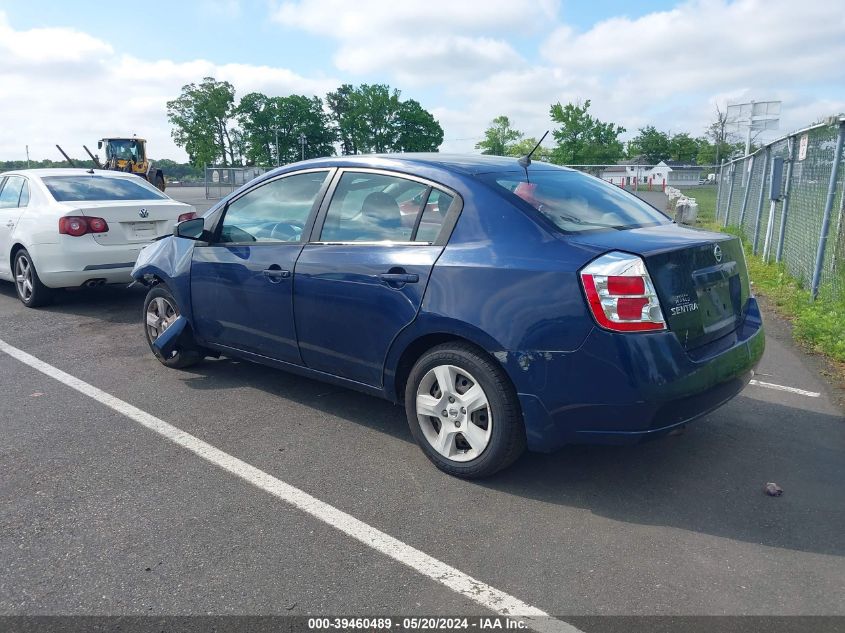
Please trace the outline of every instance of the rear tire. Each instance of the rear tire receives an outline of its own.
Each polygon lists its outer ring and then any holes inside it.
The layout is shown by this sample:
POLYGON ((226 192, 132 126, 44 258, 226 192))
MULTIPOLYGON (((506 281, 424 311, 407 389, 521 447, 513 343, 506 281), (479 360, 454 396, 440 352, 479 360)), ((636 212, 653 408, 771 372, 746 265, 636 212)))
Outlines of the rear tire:
POLYGON ((411 371, 405 389, 405 407, 411 433, 427 457, 441 470, 451 475, 469 479, 489 476, 513 463, 525 451, 526 439, 519 402, 515 391, 503 369, 492 359, 474 346, 463 343, 447 343, 430 349, 418 360, 411 371))
POLYGON ((165 285, 159 284, 150 289, 145 298, 142 315, 145 335, 151 350, 159 361, 167 367, 179 369, 188 367, 197 363, 205 357, 197 347, 191 349, 191 345, 177 347, 173 354, 168 358, 163 357, 153 348, 153 343, 180 314, 177 302, 172 294, 165 285))
POLYGON ((30 255, 26 249, 21 249, 15 255, 13 267, 15 287, 19 298, 26 307, 34 308, 43 306, 51 302, 54 296, 54 291, 41 282, 34 263, 30 255))
POLYGON ((156 174, 154 182, 155 187, 161 191, 165 191, 166 185, 165 180, 162 174, 156 174))

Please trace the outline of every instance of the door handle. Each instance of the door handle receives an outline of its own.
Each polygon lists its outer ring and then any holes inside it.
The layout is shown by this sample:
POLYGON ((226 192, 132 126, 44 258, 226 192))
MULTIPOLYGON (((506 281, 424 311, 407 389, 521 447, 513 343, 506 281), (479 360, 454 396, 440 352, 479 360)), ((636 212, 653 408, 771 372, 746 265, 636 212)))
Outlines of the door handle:
POLYGON ((388 283, 391 284, 417 283, 420 277, 416 274, 402 273, 384 273, 379 275, 379 279, 388 283))
POLYGON ((282 279, 290 277, 290 271, 281 269, 278 265, 273 265, 267 269, 263 270, 263 274, 267 280, 271 283, 280 283, 282 279))

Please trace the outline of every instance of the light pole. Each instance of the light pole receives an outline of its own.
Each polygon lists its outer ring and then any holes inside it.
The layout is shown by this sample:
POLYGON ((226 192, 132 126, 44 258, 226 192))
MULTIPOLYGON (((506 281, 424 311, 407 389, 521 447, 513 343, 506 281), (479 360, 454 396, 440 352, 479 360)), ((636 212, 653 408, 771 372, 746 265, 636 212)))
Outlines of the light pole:
POLYGON ((280 165, 279 143, 279 130, 277 127, 275 130, 275 142, 277 158, 277 167, 281 166, 280 165))
POLYGON ((299 141, 301 145, 301 159, 305 161, 305 146, 307 141, 306 137, 304 133, 300 133, 299 137, 299 141))

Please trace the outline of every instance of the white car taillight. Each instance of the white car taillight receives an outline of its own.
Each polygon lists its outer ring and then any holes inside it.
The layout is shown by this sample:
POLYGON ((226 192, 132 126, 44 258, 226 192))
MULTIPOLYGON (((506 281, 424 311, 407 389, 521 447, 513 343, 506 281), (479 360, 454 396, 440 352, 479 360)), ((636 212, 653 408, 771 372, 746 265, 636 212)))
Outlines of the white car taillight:
POLYGON ((600 326, 608 330, 623 332, 665 330, 666 325, 655 290, 643 260, 635 255, 619 252, 610 252, 594 260, 583 269, 580 274, 588 304, 595 319, 600 326))

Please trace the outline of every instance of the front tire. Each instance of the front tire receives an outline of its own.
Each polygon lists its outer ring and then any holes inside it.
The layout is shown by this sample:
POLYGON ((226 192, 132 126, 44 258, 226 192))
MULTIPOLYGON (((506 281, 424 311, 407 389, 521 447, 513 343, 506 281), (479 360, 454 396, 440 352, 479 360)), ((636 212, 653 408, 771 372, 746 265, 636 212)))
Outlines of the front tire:
POLYGON ((167 367, 180 369, 196 364, 204 357, 197 349, 191 349, 185 346, 178 347, 170 357, 164 358, 153 348, 153 343, 173 322, 180 314, 177 302, 167 287, 160 283, 149 290, 145 299, 143 308, 144 330, 148 344, 158 360, 167 367))
POLYGON ((15 286, 19 299, 26 307, 34 308, 46 305, 53 299, 54 291, 42 283, 39 277, 35 266, 30 255, 26 249, 21 249, 15 255, 13 266, 15 286))
POLYGON ((509 465, 525 451, 526 441, 519 402, 513 387, 504 371, 488 356, 473 346, 461 343, 448 343, 431 349, 418 360, 411 371, 405 389, 405 407, 411 433, 427 457, 441 470, 451 475, 469 479, 489 476, 509 465))

